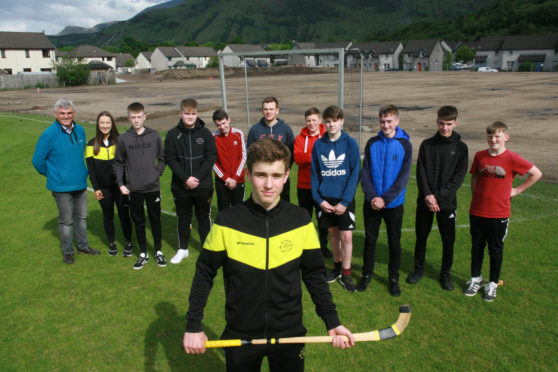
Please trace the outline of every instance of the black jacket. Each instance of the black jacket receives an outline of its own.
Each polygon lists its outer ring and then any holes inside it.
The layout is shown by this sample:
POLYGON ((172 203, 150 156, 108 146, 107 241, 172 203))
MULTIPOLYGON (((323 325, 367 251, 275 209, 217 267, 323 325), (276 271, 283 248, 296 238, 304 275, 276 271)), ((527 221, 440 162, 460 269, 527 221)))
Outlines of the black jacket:
POLYGON ((458 189, 462 184, 467 171, 468 159, 468 147, 461 139, 460 135, 455 130, 449 138, 444 137, 437 133, 432 137, 427 139, 422 142, 419 150, 416 172, 418 189, 419 190, 418 201, 423 203, 426 195, 434 194, 442 211, 454 211, 457 207, 456 193, 458 189))
POLYGON ((116 186, 116 179, 112 169, 112 165, 115 154, 116 144, 110 137, 108 140, 108 146, 105 146, 102 142, 99 151, 97 155, 94 154, 95 137, 87 143, 85 156, 90 180, 95 191, 96 191, 102 188, 111 188, 116 186))
POLYGON ((325 269, 315 228, 308 214, 301 208, 282 200, 268 212, 250 198, 243 203, 221 211, 213 225, 198 259, 189 299, 190 306, 186 316, 188 332, 200 332, 204 309, 215 275, 222 266, 226 299, 225 312, 226 326, 223 338, 259 338, 301 336, 307 332, 302 322, 302 292, 301 279, 305 284, 315 305, 317 314, 322 318, 328 330, 341 325, 325 277, 325 269))
POLYGON ((200 182, 197 189, 209 188, 213 187, 213 183, 211 175, 211 171, 217 157, 217 150, 214 138, 212 134, 205 126, 204 122, 198 118, 192 129, 187 128, 180 119, 177 126, 171 129, 167 134, 164 148, 165 160, 169 167, 173 171, 172 178, 171 189, 175 192, 190 192, 185 187, 185 183, 190 176, 196 177, 200 182))

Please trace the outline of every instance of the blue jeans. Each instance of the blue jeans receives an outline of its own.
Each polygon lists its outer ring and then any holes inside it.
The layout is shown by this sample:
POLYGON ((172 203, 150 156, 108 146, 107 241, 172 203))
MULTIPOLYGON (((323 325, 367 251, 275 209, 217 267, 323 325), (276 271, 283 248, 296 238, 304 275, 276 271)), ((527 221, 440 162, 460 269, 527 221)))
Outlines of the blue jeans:
POLYGON ((58 224, 61 243, 61 249, 63 253, 74 253, 72 242, 74 233, 75 235, 78 248, 85 249, 89 246, 86 234, 87 226, 86 227, 87 207, 87 189, 68 192, 51 192, 56 202, 59 211, 58 224))

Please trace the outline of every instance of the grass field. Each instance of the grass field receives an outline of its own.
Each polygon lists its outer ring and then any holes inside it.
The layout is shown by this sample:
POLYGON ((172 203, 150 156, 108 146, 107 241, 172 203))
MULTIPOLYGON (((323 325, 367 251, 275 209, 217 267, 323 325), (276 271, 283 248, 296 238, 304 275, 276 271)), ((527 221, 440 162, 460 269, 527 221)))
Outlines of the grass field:
MULTIPOLYGON (((222 350, 211 350, 200 356, 187 356, 181 348, 188 294, 199 250, 199 242, 195 225, 192 237, 191 256, 181 264, 159 268, 151 260, 142 271, 131 270, 136 258, 108 257, 100 207, 90 192, 89 199, 88 234, 91 246, 102 251, 102 256, 77 256, 74 265, 63 265, 59 245, 56 205, 45 187, 45 179, 37 174, 30 163, 38 136, 52 122, 52 118, 28 115, 0 114, 0 191, 2 211, 0 219, 2 257, 0 271, 5 284, 0 288, 0 371, 133 371, 216 371, 225 370, 222 350)), ((306 371, 368 371, 372 370, 403 371, 536 371, 555 370, 557 365, 558 315, 555 306, 557 294, 558 186, 540 183, 513 200, 511 225, 506 243, 502 277, 505 281, 495 302, 487 303, 478 295, 472 298, 465 297, 460 289, 469 276, 470 240, 468 229, 469 178, 459 192, 458 227, 452 278, 457 288, 452 292, 443 291, 437 281, 441 256, 441 242, 437 231, 432 232, 428 246, 426 276, 416 287, 406 284, 404 280, 413 267, 416 184, 414 177, 409 182, 402 238, 401 298, 392 298, 387 291, 387 240, 384 231, 380 236, 375 277, 365 293, 346 293, 337 283, 330 286, 343 323, 355 333, 387 327, 397 319, 399 304, 410 304, 413 311, 411 322, 404 334, 392 340, 359 344, 351 350, 341 351, 326 345, 307 345, 306 371)), ((170 188, 170 171, 167 167, 161 181, 163 198, 163 250, 169 260, 177 249, 176 222, 170 188)), ((224 326, 223 283, 218 277, 206 307, 204 327, 210 339, 218 338, 224 326)), ((358 281, 362 264, 363 226, 361 215, 362 192, 359 187, 357 198, 358 226, 354 236, 353 276, 358 281)), ((304 293, 305 321, 309 335, 324 334, 324 325, 315 313, 309 295, 304 293)), ((85 125, 89 139, 93 136, 94 126, 85 125)), ((483 276, 488 277, 488 258, 486 254, 483 276)), ((120 233, 116 241, 121 250, 123 240, 120 233)))

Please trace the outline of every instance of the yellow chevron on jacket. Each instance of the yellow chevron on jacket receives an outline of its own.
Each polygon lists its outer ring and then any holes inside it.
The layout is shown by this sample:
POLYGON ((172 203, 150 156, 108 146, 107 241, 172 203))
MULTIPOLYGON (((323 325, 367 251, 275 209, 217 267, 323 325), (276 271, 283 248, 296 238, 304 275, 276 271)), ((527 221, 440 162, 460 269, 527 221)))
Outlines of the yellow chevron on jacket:
POLYGON ((94 156, 94 147, 92 146, 86 146, 86 151, 85 158, 92 157, 95 159, 102 160, 111 160, 114 158, 115 154, 116 146, 112 145, 107 148, 105 147, 101 147, 98 154, 94 156))
MULTIPOLYGON (((227 246, 227 256, 231 259, 252 267, 263 270, 266 270, 266 238, 256 236, 227 227, 214 224, 204 244, 204 249, 216 252, 224 251, 227 246)), ((269 238, 269 270, 278 267, 299 258, 302 254, 304 249, 319 249, 320 245, 314 225, 311 223, 269 238)))

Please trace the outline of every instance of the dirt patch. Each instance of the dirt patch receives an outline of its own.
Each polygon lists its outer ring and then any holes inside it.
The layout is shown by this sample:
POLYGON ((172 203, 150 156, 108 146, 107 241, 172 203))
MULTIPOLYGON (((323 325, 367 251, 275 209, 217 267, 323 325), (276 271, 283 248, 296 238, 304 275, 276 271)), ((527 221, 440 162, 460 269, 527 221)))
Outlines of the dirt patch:
MULTIPOLYGON (((388 103, 401 108, 401 127, 409 133, 413 144, 415 159, 421 141, 433 135, 436 131, 435 120, 437 107, 447 104, 456 105, 460 111, 457 130, 468 145, 471 160, 476 151, 486 148, 485 127, 497 119, 509 124, 511 137, 508 148, 520 154, 541 168, 546 181, 558 183, 558 110, 549 103, 557 99, 558 73, 506 73, 488 74, 456 72, 398 72, 390 73, 364 73, 363 122, 362 136, 354 117, 358 107, 352 102, 346 106, 346 130, 361 143, 361 149, 369 137, 378 131, 377 114, 379 108, 388 103)), ((222 105, 218 69, 196 70, 169 70, 163 73, 122 76, 126 83, 108 86, 41 89, 40 94, 33 90, 0 92, 0 112, 51 114, 54 102, 61 97, 70 97, 77 106, 76 119, 81 122, 93 122, 100 111, 107 110, 114 114, 119 124, 126 124, 126 106, 135 100, 144 103, 148 116, 147 125, 158 130, 167 130, 177 124, 179 103, 184 97, 198 98, 200 116, 212 130, 211 113, 222 105)), ((336 103, 337 87, 335 70, 274 67, 250 69, 249 94, 245 94, 244 69, 226 69, 227 106, 234 125, 247 133, 249 126, 260 118, 259 107, 261 99, 269 94, 279 98, 281 110, 280 116, 293 127, 294 132, 298 134, 303 125, 303 111, 311 105, 323 110, 327 104, 336 103), (246 110, 246 101, 250 102, 250 110, 246 110)))

